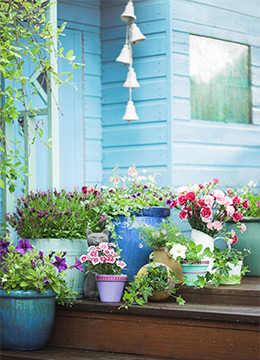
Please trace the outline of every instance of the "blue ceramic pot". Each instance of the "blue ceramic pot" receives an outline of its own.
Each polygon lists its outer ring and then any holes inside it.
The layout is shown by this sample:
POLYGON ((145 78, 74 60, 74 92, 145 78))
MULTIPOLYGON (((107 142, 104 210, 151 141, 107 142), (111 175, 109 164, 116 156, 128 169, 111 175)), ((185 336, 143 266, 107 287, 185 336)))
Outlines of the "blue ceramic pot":
POLYGON ((145 243, 140 244, 139 236, 137 233, 137 229, 141 227, 145 224, 150 226, 154 226, 161 223, 163 219, 166 219, 170 214, 170 208, 154 207, 147 207, 142 209, 139 213, 133 213, 134 219, 123 216, 119 216, 113 221, 115 225, 115 230, 117 237, 119 247, 122 249, 121 255, 123 260, 126 262, 127 266, 122 272, 122 273, 127 275, 129 281, 133 281, 134 277, 137 273, 144 265, 148 263, 150 253, 153 251, 152 249, 147 247, 145 243))
POLYGON ((183 272, 184 278, 188 280, 187 281, 185 284, 185 285, 192 286, 197 286, 193 283, 198 279, 198 276, 205 276, 207 272, 207 270, 209 266, 209 261, 201 261, 203 262, 195 263, 181 263, 181 265, 183 272))
POLYGON ((56 293, 52 290, 46 290, 46 292, 41 294, 37 293, 36 290, 24 290, 12 291, 8 294, 6 290, 0 290, 1 314, 1 348, 9 350, 38 350, 44 347, 51 333, 54 322, 55 312, 55 301, 56 293))

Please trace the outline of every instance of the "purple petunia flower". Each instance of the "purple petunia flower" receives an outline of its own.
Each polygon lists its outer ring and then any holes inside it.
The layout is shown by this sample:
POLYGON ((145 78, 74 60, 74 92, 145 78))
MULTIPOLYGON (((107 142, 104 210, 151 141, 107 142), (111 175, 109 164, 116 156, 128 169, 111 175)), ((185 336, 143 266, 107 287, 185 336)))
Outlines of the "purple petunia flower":
POLYGON ((41 285, 45 284, 46 283, 50 283, 50 280, 45 276, 44 280, 41 285))
POLYGON ((143 194, 141 192, 137 192, 136 195, 137 197, 143 194))
POLYGON ((136 198, 136 195, 134 194, 132 194, 131 197, 136 198))
POLYGON ((19 252, 24 255, 28 251, 33 249, 33 247, 29 242, 27 239, 21 240, 23 239, 20 239, 15 249, 19 252))
POLYGON ((158 199, 159 201, 163 201, 163 197, 159 197, 158 199))
POLYGON ((76 257, 75 260, 76 260, 75 264, 71 266, 71 268, 75 268, 83 272, 84 272, 84 270, 79 259, 76 257))
POLYGON ((167 206, 171 206, 172 202, 172 200, 168 198, 168 200, 167 198, 165 203, 167 206))
POLYGON ((143 189, 148 189, 148 187, 149 186, 145 185, 144 184, 143 189))
POLYGON ((7 250, 9 249, 7 249, 10 243, 11 242, 4 241, 3 238, 0 240, 0 252, 3 254, 9 251, 7 250))
POLYGON ((35 268, 36 266, 36 260, 32 259, 30 260, 31 262, 32 268, 35 268))
POLYGON ((56 268, 57 266, 58 271, 61 272, 67 269, 66 259, 65 258, 61 258, 57 256, 55 256, 56 261, 53 263, 52 263, 56 268))

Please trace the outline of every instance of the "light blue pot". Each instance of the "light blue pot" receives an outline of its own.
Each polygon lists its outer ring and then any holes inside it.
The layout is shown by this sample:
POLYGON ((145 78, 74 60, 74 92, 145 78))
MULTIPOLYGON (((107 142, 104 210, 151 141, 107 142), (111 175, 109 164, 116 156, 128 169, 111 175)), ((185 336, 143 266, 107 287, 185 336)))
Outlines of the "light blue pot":
POLYGON ((185 263, 181 263, 181 265, 183 272, 184 277, 188 280, 187 281, 185 284, 185 285, 190 286, 197 286, 193 283, 197 280, 198 280, 198 276, 202 276, 205 277, 207 270, 209 266, 209 261, 203 261, 199 263, 191 263, 193 264, 185 263))
POLYGON ((0 323, 1 329, 1 346, 3 349, 14 350, 40 350, 45 346, 51 333, 54 322, 55 314, 55 301, 56 293, 52 290, 46 290, 46 292, 42 294, 36 292, 36 290, 26 290, 12 291, 8 294, 6 290, 0 290, 0 296, 1 308, 0 306, 1 319, 0 323))
MULTIPOLYGON (((73 265, 75 262, 75 256, 79 259, 81 255, 86 254, 88 246, 87 240, 83 239, 29 239, 30 244, 31 244, 38 250, 43 251, 44 255, 48 254, 52 251, 58 252, 63 251, 67 252, 65 257, 67 265, 73 265)), ((83 272, 76 269, 72 269, 66 271, 67 276, 66 281, 69 286, 72 286, 72 290, 78 293, 77 298, 83 298, 83 288, 85 275, 85 271, 83 272)))

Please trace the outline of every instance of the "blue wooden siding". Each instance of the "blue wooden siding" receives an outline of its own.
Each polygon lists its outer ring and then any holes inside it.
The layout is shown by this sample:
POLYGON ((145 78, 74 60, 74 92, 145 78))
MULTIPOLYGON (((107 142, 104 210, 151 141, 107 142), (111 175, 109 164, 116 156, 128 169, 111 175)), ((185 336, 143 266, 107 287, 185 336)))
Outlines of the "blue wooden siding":
POLYGON ((167 83, 167 4, 164 0, 158 1, 135 1, 134 4, 138 27, 147 38, 144 42, 133 46, 134 68, 141 87, 133 90, 133 100, 140 120, 129 124, 122 119, 128 99, 128 88, 123 88, 123 84, 126 78, 128 67, 114 61, 124 44, 126 29, 126 24, 119 19, 126 5, 126 1, 102 1, 101 16, 102 62, 102 78, 103 100, 102 110, 103 128, 103 177, 105 184, 112 173, 112 170, 117 163, 123 173, 130 166, 134 164, 139 168, 146 168, 150 173, 160 172, 159 183, 166 185, 168 176, 168 144, 167 123, 168 113, 167 106, 168 102, 167 83))
POLYGON ((260 9, 259 2, 255 1, 245 3, 244 1, 224 1, 204 0, 200 1, 180 0, 172 0, 172 71, 173 75, 171 80, 173 84, 172 118, 173 130, 173 186, 177 187, 188 182, 203 182, 210 179, 214 176, 220 178, 223 185, 227 182, 234 185, 246 185, 251 178, 260 185, 260 85, 260 23, 259 19, 260 9), (190 116, 189 52, 189 34, 206 36, 250 45, 251 61, 252 91, 252 102, 253 124, 229 124, 206 121, 192 120, 190 116))
MULTIPOLYGON (((67 141, 62 134, 62 142, 67 143, 70 137, 76 150, 73 155, 69 154, 71 161, 71 166, 66 166, 66 157, 61 165, 64 182, 64 186, 71 177, 71 182, 75 185, 92 184, 96 184, 100 185, 102 181, 102 137, 101 114, 101 52, 100 29, 100 2, 91 0, 70 2, 72 1, 63 0, 58 2, 58 14, 59 22, 67 22, 66 29, 74 31, 74 36, 78 36, 74 43, 67 44, 72 48, 80 54, 79 62, 84 62, 83 75, 78 85, 83 87, 81 91, 77 91, 74 95, 70 96, 67 89, 63 89, 64 95, 61 100, 64 116, 70 118, 73 114, 73 121, 79 123, 82 118, 82 127, 71 124, 67 128, 67 141)), ((81 69, 76 71, 77 77, 81 73, 81 69)), ((68 152, 70 151, 70 147, 68 147, 68 152)))

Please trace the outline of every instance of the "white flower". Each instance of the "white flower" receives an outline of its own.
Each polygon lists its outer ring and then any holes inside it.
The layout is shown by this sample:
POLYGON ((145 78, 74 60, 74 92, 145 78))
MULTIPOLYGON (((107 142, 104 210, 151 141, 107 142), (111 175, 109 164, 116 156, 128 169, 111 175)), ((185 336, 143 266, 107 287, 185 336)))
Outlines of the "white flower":
POLYGON ((194 185, 190 187, 190 191, 195 192, 196 192, 200 189, 198 184, 194 184, 194 185))
POLYGON ((258 184, 253 182, 255 181, 251 180, 250 180, 248 184, 248 187, 256 187, 257 185, 258 184))
POLYGON ((189 191, 189 188, 186 186, 182 186, 178 188, 178 195, 180 195, 184 193, 189 191))
POLYGON ((183 245, 179 244, 176 244, 171 248, 170 253, 175 261, 178 257, 182 257, 180 258, 185 259, 187 247, 183 245))
POLYGON ((7 275, 5 275, 1 278, 2 282, 8 281, 7 280, 7 275))
POLYGON ((17 269, 21 268, 16 264, 13 266, 17 269))
POLYGON ((147 170, 145 169, 142 170, 143 173, 147 173, 147 170))

